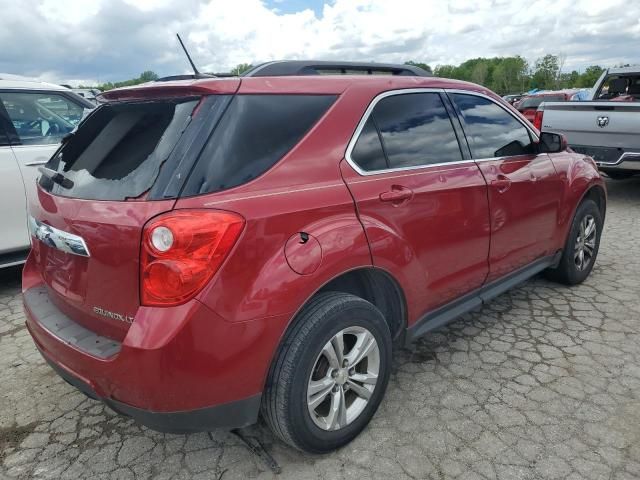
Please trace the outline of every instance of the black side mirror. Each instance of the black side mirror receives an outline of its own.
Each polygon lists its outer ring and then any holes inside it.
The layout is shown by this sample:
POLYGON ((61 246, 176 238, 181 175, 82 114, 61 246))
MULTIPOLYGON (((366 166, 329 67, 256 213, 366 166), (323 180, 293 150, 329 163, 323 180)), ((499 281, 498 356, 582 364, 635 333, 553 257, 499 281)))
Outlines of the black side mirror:
POLYGON ((540 136, 539 149, 541 153, 555 153, 567 150, 568 144, 565 136, 561 134, 546 132, 542 132, 540 136))

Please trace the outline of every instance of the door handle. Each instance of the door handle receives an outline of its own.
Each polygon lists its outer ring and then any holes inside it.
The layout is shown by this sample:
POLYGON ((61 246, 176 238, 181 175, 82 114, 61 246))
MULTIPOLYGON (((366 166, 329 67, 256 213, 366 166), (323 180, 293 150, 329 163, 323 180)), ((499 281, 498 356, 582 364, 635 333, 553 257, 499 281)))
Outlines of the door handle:
POLYGON ((507 191, 510 187, 512 182, 508 177, 502 174, 498 174, 496 179, 492 180, 491 185, 497 189, 499 193, 503 193, 507 191))
POLYGON ((41 160, 33 161, 26 163, 25 162, 25 166, 36 166, 43 165, 47 163, 48 163, 49 159, 45 159, 47 160, 41 160))
POLYGON ((393 185, 391 190, 386 192, 381 193, 379 196, 380 201, 385 202, 389 202, 395 205, 398 205, 404 203, 412 198, 413 194, 412 190, 403 186, 393 185))

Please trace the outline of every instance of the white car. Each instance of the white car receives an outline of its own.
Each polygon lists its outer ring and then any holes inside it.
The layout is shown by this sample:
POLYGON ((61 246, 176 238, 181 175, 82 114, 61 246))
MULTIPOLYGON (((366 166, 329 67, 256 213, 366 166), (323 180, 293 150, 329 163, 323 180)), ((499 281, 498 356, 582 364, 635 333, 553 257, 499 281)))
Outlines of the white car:
POLYGON ((83 117, 86 109, 95 107, 90 102, 63 87, 9 74, 0 74, 0 257, 0 268, 24 262, 30 246, 27 222, 27 197, 37 194, 36 183, 39 174, 38 167, 45 164, 57 149, 62 138, 74 129, 76 125, 83 117))

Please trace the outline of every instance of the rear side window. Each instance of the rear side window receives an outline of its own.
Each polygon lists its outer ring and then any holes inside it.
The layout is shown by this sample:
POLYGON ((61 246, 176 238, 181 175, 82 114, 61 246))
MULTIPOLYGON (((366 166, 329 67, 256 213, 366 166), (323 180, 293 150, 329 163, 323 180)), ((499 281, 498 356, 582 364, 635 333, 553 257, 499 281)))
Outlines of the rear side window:
POLYGON ((65 178, 63 185, 53 182, 45 175, 41 176, 40 185, 58 195, 86 199, 109 200, 121 200, 138 197, 151 188, 163 163, 167 160, 190 121, 198 99, 186 99, 106 104, 98 108, 83 122, 45 167, 58 172, 65 178))
POLYGON ((462 161, 462 155, 456 135, 448 113, 438 93, 416 93, 414 94, 399 94, 386 97, 380 100, 375 106, 351 153, 351 159, 362 169, 367 171, 424 166, 432 164, 462 161))
POLYGON ((496 104, 488 99, 474 95, 460 94, 449 94, 452 100, 459 110, 463 120, 465 133, 470 143, 470 147, 474 158, 479 159, 520 155, 536 153, 531 138, 526 127, 513 116, 496 104))
POLYGON ((435 93, 417 93, 396 95, 384 98, 374 108, 373 114, 381 135, 384 148, 391 168, 398 168, 459 161, 463 158, 452 123, 439 94, 435 93))
POLYGON ((182 194, 186 196, 213 192, 238 186, 259 176, 268 170, 295 146, 320 118, 334 101, 336 97, 332 95, 236 95, 228 109, 206 144, 182 194))

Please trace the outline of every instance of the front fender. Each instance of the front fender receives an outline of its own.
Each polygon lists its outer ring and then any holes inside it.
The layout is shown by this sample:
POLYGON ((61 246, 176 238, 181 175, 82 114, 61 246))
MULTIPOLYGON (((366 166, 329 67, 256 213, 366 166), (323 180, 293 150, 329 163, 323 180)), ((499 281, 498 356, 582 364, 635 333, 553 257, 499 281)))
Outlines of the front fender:
POLYGON ((563 175, 565 184, 559 211, 555 242, 558 249, 563 248, 577 208, 588 193, 594 187, 601 188, 606 198, 606 187, 604 181, 591 157, 571 152, 563 152, 562 154, 552 155, 552 160, 559 174, 563 175))

